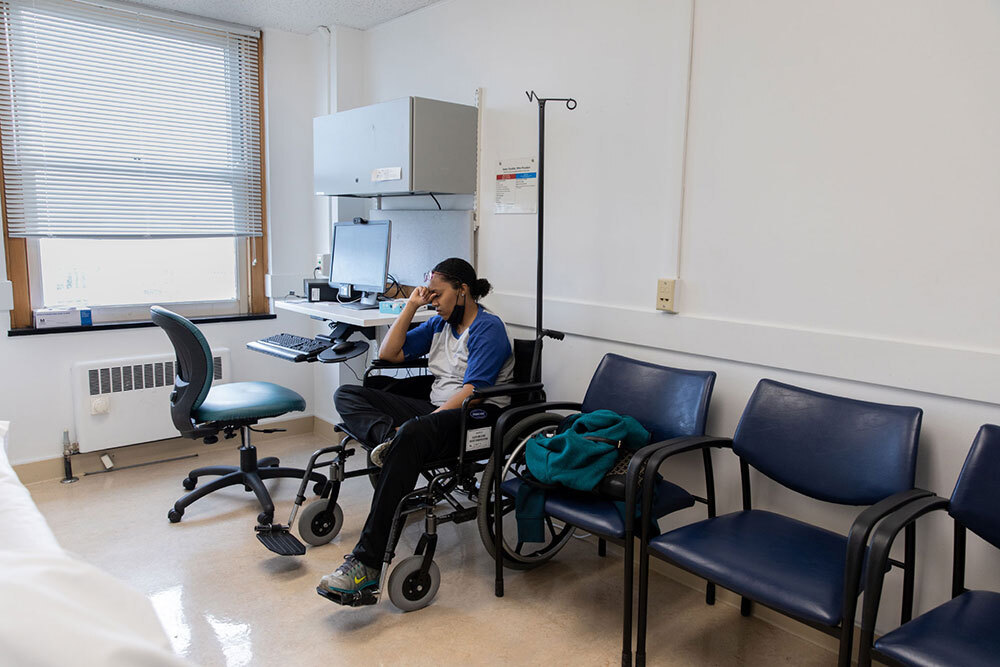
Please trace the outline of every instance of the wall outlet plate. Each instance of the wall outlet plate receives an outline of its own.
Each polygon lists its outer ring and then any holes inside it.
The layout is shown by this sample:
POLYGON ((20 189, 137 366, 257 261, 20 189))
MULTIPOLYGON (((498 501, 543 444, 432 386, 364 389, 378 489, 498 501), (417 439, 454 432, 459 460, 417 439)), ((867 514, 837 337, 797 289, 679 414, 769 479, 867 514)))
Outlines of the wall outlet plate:
POLYGON ((676 306, 675 294, 676 290, 676 279, 659 279, 657 289, 656 310, 673 313, 678 312, 676 306))

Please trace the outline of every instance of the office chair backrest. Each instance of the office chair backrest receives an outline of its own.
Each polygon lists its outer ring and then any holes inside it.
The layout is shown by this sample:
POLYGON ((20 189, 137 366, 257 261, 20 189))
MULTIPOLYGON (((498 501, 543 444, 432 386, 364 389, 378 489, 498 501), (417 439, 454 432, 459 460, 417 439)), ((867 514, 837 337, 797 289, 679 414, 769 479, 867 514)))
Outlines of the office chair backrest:
POLYGON ((203 403, 211 388, 213 376, 213 367, 211 351, 206 339, 197 327, 187 319, 160 306, 151 306, 151 320, 164 330, 168 336, 174 349, 177 360, 174 376, 175 391, 171 396, 171 414, 174 425, 184 436, 197 437, 191 435, 196 429, 196 423, 191 414, 203 403))
POLYGON ((763 378, 758 384, 744 411, 734 436, 734 451, 748 463, 785 486, 809 496, 831 502, 854 505, 868 505, 897 492, 913 488, 918 440, 922 412, 919 408, 885 405, 840 397, 808 390, 763 378))
POLYGON ((651 443, 677 437, 704 434, 707 413, 716 374, 711 371, 693 371, 666 367, 613 354, 606 354, 594 374, 582 403, 582 412, 606 409, 635 418, 651 433, 651 443))
POLYGON ((949 512, 959 522, 996 547, 1000 548, 1000 514, 996 511, 1000 502, 1000 487, 997 482, 1000 477, 1000 426, 988 424, 981 427, 964 464, 951 498, 949 512))

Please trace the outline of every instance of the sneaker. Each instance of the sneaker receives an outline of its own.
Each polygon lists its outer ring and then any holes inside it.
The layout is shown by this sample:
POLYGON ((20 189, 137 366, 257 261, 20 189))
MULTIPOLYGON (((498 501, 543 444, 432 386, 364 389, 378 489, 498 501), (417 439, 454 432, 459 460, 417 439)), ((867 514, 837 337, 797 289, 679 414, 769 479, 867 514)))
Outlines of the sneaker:
POLYGON ((373 465, 378 467, 382 467, 387 453, 391 444, 392 440, 388 440, 374 447, 370 454, 370 458, 373 465))
POLYGON ((367 567, 352 554, 347 554, 343 564, 332 573, 321 578, 320 586, 332 591, 344 593, 353 593, 364 589, 368 587, 377 585, 380 573, 378 569, 367 567))

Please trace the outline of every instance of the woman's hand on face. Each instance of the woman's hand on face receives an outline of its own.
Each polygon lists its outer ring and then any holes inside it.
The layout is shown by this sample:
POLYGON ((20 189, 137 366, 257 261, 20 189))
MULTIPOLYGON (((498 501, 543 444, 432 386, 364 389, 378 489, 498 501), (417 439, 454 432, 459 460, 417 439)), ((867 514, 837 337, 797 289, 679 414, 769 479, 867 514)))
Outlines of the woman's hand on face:
POLYGON ((413 290, 409 296, 408 301, 418 307, 424 306, 430 303, 433 299, 433 294, 427 287, 419 286, 413 290))

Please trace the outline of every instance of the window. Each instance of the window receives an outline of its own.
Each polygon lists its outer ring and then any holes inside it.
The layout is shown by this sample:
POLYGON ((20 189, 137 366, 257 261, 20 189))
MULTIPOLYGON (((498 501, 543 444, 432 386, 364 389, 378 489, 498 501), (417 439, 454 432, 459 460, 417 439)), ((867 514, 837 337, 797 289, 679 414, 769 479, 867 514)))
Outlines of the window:
POLYGON ((168 304, 189 315, 264 312, 263 277, 266 270, 263 203, 259 35, 256 31, 121 6, 70 0, 0 0, 0 127, 5 245, 9 278, 16 284, 12 327, 31 326, 31 308, 66 305, 91 305, 96 322, 147 318, 150 303, 168 304))

